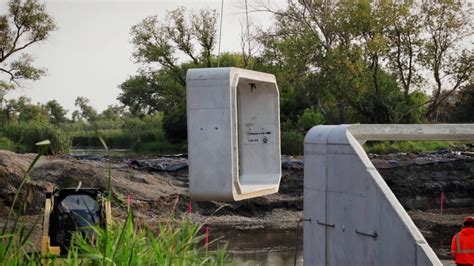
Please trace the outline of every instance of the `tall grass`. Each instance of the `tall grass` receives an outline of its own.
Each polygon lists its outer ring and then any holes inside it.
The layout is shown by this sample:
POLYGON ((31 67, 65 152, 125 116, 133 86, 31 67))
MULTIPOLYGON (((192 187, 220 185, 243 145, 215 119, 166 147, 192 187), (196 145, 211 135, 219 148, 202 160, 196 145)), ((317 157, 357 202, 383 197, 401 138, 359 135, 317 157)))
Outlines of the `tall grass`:
POLYGON ((0 150, 14 150, 15 148, 15 144, 9 139, 5 137, 1 137, 0 135, 0 150))
POLYGON ((85 261, 89 264, 96 265, 225 265, 228 260, 225 250, 209 251, 207 254, 202 242, 203 238, 199 233, 201 226, 192 224, 188 219, 176 220, 169 220, 168 222, 159 224, 155 230, 148 227, 138 227, 134 224, 132 211, 123 223, 115 223, 105 229, 96 226, 92 227, 94 231, 95 236, 93 240, 78 233, 74 234, 65 264, 70 265, 77 265, 85 261))
POLYGON ((47 154, 53 154, 53 155, 66 153, 69 149, 70 145, 70 139, 68 135, 53 125, 46 122, 16 122, 5 124, 0 126, 0 136, 3 140, 1 141, 7 149, 22 153, 30 152, 34 152, 38 153, 38 147, 36 143, 46 139, 50 140, 50 144, 45 152, 47 154))
POLYGON ((459 145, 459 142, 449 141, 376 141, 364 144, 364 147, 367 153, 376 153, 380 154, 400 152, 425 152, 434 151, 442 149, 446 149, 455 147, 459 145))
POLYGON ((303 150, 304 142, 304 135, 301 133, 295 130, 290 130, 286 131, 282 131, 281 134, 281 153, 287 155, 303 155, 304 149, 303 150))
MULTIPOLYGON (((134 136, 129 135, 124 132, 120 129, 114 129, 110 130, 97 130, 103 139, 105 139, 110 147, 116 149, 128 149, 133 147, 135 140, 134 136)), ((85 131, 80 132, 73 132, 71 136, 72 146, 76 148, 101 148, 102 144, 95 134, 91 134, 85 131)))

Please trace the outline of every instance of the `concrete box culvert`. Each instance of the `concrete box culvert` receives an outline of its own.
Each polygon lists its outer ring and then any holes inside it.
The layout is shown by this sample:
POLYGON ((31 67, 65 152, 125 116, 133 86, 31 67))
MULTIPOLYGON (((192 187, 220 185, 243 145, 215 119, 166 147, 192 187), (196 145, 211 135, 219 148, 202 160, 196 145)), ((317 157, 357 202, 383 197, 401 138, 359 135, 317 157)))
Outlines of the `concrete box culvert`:
POLYGON ((190 69, 187 74, 187 111, 188 133, 189 177, 191 199, 197 200, 239 200, 256 197, 278 192, 281 175, 279 100, 279 93, 275 77, 269 74, 237 68, 207 68, 205 69, 190 69))

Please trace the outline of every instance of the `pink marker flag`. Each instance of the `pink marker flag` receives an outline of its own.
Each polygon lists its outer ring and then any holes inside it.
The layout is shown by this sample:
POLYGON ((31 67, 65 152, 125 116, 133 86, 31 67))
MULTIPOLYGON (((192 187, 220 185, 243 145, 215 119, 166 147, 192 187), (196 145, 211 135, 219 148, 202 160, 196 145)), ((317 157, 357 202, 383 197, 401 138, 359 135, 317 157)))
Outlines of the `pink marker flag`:
POLYGON ((205 229, 205 245, 207 246, 209 242, 209 226, 206 226, 205 229))
POLYGON ((441 214, 443 214, 444 204, 444 193, 442 190, 440 197, 440 208, 441 214))
POLYGON ((188 213, 191 214, 192 212, 192 201, 189 201, 188 206, 188 213))
POLYGON ((205 229, 205 245, 206 255, 208 251, 209 239, 209 226, 206 226, 205 229))

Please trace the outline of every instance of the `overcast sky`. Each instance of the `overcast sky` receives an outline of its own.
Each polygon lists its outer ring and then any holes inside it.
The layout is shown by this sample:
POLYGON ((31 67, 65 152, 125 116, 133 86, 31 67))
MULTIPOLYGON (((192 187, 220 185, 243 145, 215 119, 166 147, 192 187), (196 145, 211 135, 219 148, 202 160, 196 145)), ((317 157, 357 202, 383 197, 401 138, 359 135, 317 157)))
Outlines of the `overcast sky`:
MULTIPOLYGON (((131 57, 132 49, 129 32, 130 27, 138 23, 141 19, 154 14, 164 17, 166 10, 172 10, 181 6, 186 7, 188 11, 193 12, 206 8, 215 9, 220 12, 221 0, 195 1, 189 0, 121 1, 64 0, 60 1, 46 1, 47 11, 53 16, 58 28, 46 41, 35 45, 27 51, 35 57, 35 65, 47 68, 48 75, 39 81, 29 82, 22 82, 23 87, 9 93, 6 98, 14 98, 24 95, 36 102, 44 103, 52 99, 56 99, 68 110, 70 115, 75 108, 74 101, 77 96, 84 96, 89 98, 93 106, 101 111, 109 105, 119 103, 116 99, 120 92, 117 86, 137 71, 138 65, 134 64, 131 57)), ((224 14, 221 51, 238 51, 240 47, 241 22, 245 22, 244 0, 224 0, 224 14)), ((263 13, 249 13, 250 18, 253 24, 265 27, 271 24, 271 15, 263 13)), ((7 0, 0 0, 0 14, 7 13, 7 0)), ((277 0, 276 4, 284 5, 287 0, 277 0)), ((249 0, 250 6, 255 0, 249 0)))

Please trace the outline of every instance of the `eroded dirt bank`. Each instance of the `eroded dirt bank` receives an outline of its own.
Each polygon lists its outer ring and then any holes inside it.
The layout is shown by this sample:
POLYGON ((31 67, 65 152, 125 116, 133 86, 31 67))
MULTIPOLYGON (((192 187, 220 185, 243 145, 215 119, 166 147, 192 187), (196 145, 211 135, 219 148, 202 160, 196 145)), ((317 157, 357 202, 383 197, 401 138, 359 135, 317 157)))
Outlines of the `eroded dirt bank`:
MULTIPOLYGON (((127 195, 131 195, 139 222, 150 223, 166 220, 170 214, 187 215, 189 200, 187 189, 188 185, 186 159, 181 157, 149 160, 135 160, 119 158, 87 157, 46 157, 41 158, 31 173, 31 178, 26 187, 31 190, 27 198, 21 201, 27 203, 27 214, 33 216, 41 215, 44 202, 44 192, 55 186, 64 187, 76 187, 80 182, 82 187, 97 187, 106 188, 109 167, 111 168, 114 200, 114 215, 120 217, 124 215, 127 195)), ((468 152, 441 151, 436 153, 414 154, 370 155, 372 161, 421 231, 440 256, 445 257, 451 236, 457 231, 464 216, 474 214, 474 153, 468 152), (446 208, 442 216, 439 212, 439 200, 441 191, 445 192, 446 208)), ((303 174, 301 158, 293 158, 285 157, 282 165, 284 169, 279 193, 260 198, 231 203, 207 202, 192 202, 193 212, 191 216, 194 221, 220 226, 230 226, 237 229, 286 228, 294 228, 301 225, 296 222, 302 217, 303 203, 303 174)), ((34 154, 18 154, 0 150, 0 216, 5 216, 7 208, 11 203, 24 171, 34 158, 34 154)))

